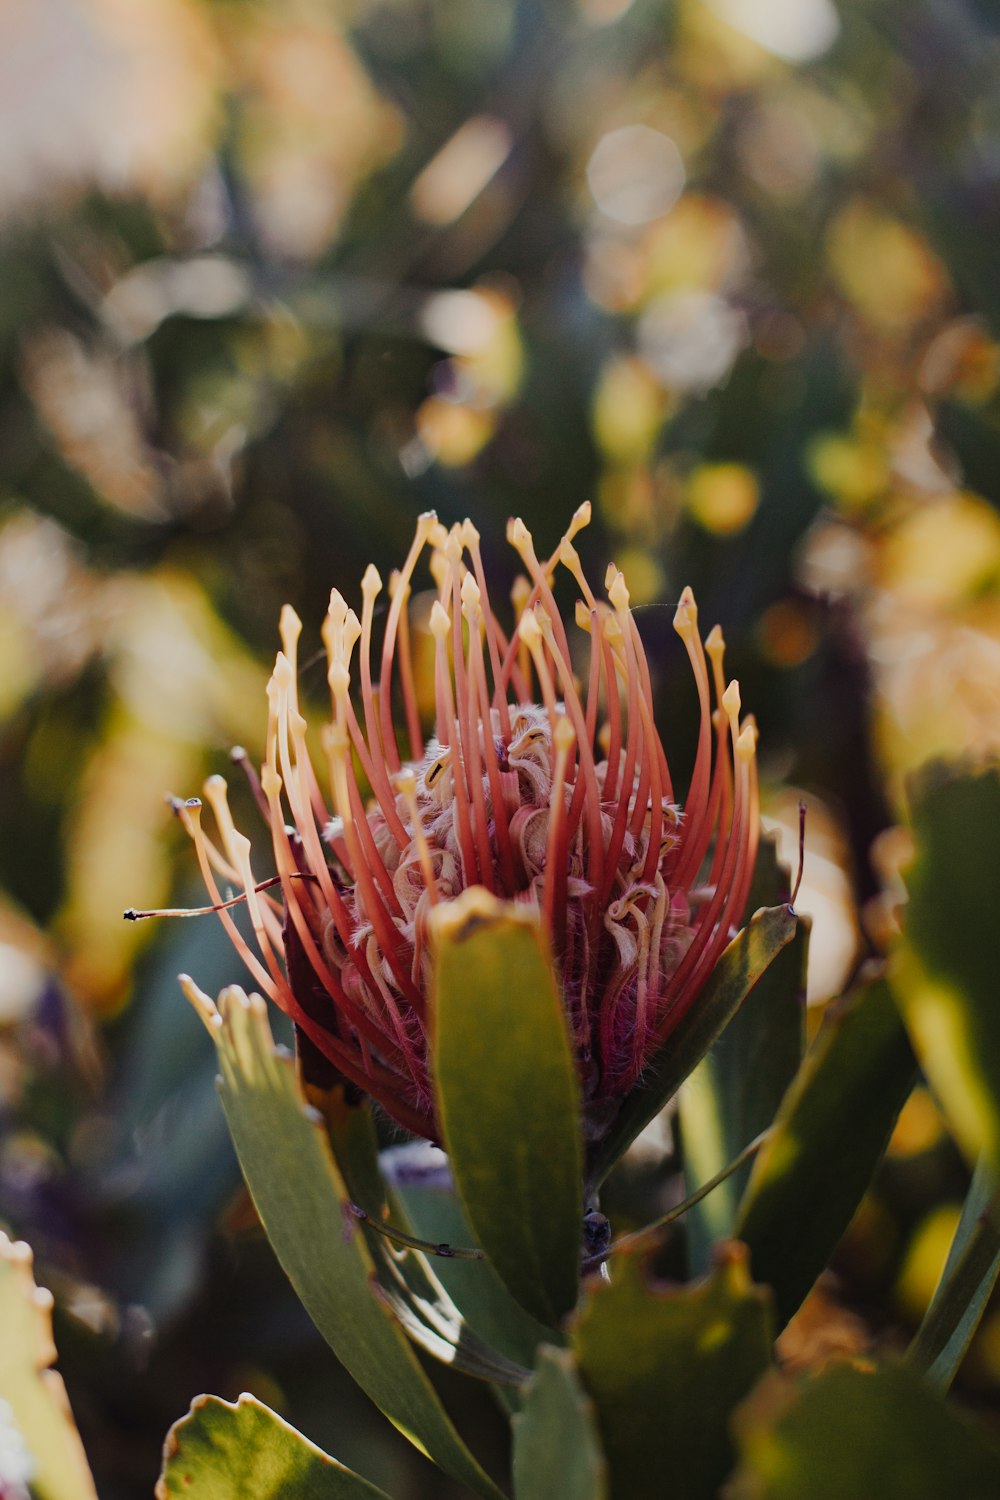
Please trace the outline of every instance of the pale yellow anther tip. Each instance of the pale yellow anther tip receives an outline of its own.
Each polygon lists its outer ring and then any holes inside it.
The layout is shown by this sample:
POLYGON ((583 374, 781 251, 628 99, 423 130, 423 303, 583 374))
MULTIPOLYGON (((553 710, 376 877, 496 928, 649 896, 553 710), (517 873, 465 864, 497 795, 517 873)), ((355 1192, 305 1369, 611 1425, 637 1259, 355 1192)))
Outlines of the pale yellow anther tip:
POLYGON ((451 622, 447 611, 439 600, 435 600, 430 613, 429 626, 432 635, 437 639, 444 639, 451 627, 451 622))
POLYGON ((747 724, 739 735, 735 747, 736 754, 742 761, 749 761, 754 757, 757 740, 757 731, 755 725, 747 724))
POLYGON ((471 550, 473 548, 478 545, 481 535, 470 518, 465 518, 461 525, 461 534, 463 545, 471 550))
POLYGON ((261 768, 260 777, 261 788, 265 797, 269 801, 279 796, 282 788, 282 779, 273 765, 265 761, 261 768))
POLYGON ((392 777, 392 782, 395 787, 402 795, 407 796, 415 790, 416 784, 416 776, 410 767, 404 767, 392 777))
POLYGON ((463 611, 467 618, 473 617, 481 611, 481 592, 477 583, 471 572, 467 572, 461 586, 461 596, 463 611))
POLYGON ((557 754, 568 755, 576 742, 576 734, 572 723, 566 714, 558 715, 553 738, 557 754))
POLYGON ((513 606, 519 612, 523 610, 532 591, 531 583, 523 574, 519 574, 515 578, 511 588, 510 595, 513 606))
POLYGON ((329 666, 327 676, 329 685, 333 693, 338 697, 348 694, 350 682, 350 674, 348 668, 342 660, 333 660, 329 666))
POLYGON ((536 604, 534 612, 546 643, 550 645, 554 644, 554 632, 552 620, 547 610, 542 607, 541 604, 536 604))
POLYGON ((448 561, 452 566, 456 566, 461 561, 462 548, 461 526, 456 522, 449 530, 445 539, 442 549, 448 561))
POLYGON ((721 662, 725 649, 725 644, 723 632, 720 626, 716 624, 709 633, 705 640, 705 649, 710 658, 717 658, 721 662))
POLYGON ((614 576, 610 578, 608 589, 608 596, 614 608, 618 611, 624 612, 628 610, 630 602, 630 594, 623 574, 620 570, 614 569, 614 576))
POLYGON ((574 533, 590 524, 592 516, 592 503, 588 500, 583 502, 577 508, 573 515, 570 535, 574 533))
POLYGON ((251 850, 251 841, 247 836, 234 829, 230 836, 230 844, 235 860, 239 864, 243 864, 248 861, 251 850))
POLYGON ((604 637, 611 646, 620 647, 625 636, 619 620, 614 614, 610 613, 603 616, 603 627, 604 637))
POLYGON ((227 782, 221 774, 215 773, 207 777, 203 785, 203 790, 207 798, 217 794, 225 795, 227 791, 227 782))
POLYGON ((591 633, 591 611, 583 600, 577 600, 575 607, 575 622, 578 628, 588 633, 591 633))
POLYGON ((673 620, 673 627, 676 633, 683 638, 693 637, 695 630, 694 624, 687 611, 679 607, 675 612, 673 620))
POLYGON ((283 640, 288 636, 297 639, 302 629, 302 621, 292 606, 287 603, 282 606, 279 623, 279 630, 283 640))
POLYGON ((292 684, 293 674, 290 661, 283 651, 276 654, 275 666, 272 675, 279 688, 286 689, 292 684))
POLYGON ((382 590, 382 580, 377 568, 369 562, 362 577, 362 592, 364 596, 373 598, 382 590))
POLYGON ((507 526, 507 539, 509 543, 519 550, 532 547, 531 533, 520 517, 509 518, 507 526))
POLYGON ((535 610, 526 610, 522 615, 518 623, 517 633, 520 638, 529 649, 540 645, 542 637, 542 630, 538 619, 535 610))
POLYGON ((730 720, 738 716, 741 704, 741 696, 738 682, 734 679, 727 687, 722 698, 722 706, 730 720))

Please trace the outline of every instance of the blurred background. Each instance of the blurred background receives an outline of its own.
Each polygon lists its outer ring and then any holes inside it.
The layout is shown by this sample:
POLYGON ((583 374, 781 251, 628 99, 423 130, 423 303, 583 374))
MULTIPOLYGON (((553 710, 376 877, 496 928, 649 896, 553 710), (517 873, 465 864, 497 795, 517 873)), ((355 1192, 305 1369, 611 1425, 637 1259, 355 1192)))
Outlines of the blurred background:
MULTIPOLYGON (((996 752, 1000 733, 1000 20, 982 0, 259 0, 6 0, 0 27, 0 1223, 35 1246, 40 1281, 54 1288, 62 1368, 103 1497, 149 1496, 165 1431, 199 1391, 254 1393, 402 1500, 450 1493, 342 1375, 295 1304, 245 1201, 213 1088, 213 1052, 174 981, 186 968, 209 990, 244 976, 215 922, 124 924, 123 908, 200 901, 193 858, 164 804, 164 792, 192 795, 238 741, 259 757, 278 612, 288 599, 307 622, 303 691, 318 704, 325 688, 318 629, 333 584, 355 603, 364 565, 398 566, 420 511, 475 519, 500 601, 514 576, 502 528, 517 513, 549 547, 584 498, 596 513, 579 546, 598 579, 612 557, 626 571, 656 678, 667 751, 682 785, 693 739, 694 696, 671 616, 682 585, 695 587, 705 628, 721 621, 745 700, 759 718, 767 819, 794 858, 799 797, 809 805, 803 909, 815 917, 809 1000, 814 1015, 886 941, 906 774, 931 755, 996 752)), ((889 1157, 798 1337, 893 1347, 920 1320, 957 1217, 966 1176, 927 1092, 918 1088, 903 1114, 889 1157)), ((988 1314, 964 1374, 965 1397, 989 1410, 1000 1402, 1000 1309, 988 1314)), ((673 1189, 663 1152, 641 1162, 614 1202, 621 1228, 673 1189)), ((489 1462, 502 1462, 500 1427, 487 1401, 443 1383, 489 1462)))

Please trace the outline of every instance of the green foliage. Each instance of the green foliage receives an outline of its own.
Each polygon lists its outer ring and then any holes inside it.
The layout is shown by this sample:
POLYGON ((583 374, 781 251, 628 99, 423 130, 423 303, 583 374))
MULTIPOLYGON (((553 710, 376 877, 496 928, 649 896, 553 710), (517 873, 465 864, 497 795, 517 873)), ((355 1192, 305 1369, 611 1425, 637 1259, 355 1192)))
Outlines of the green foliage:
POLYGON ((572 1356, 567 1350, 545 1345, 539 1351, 538 1363, 527 1390, 522 1411, 513 1420, 514 1443, 513 1452, 514 1500, 607 1500, 607 1468, 595 1429, 592 1405, 581 1387, 572 1356))
POLYGON ((751 1284, 745 1250, 737 1244, 719 1246, 717 1264, 705 1280, 684 1287, 656 1283, 644 1258, 635 1254, 614 1259, 610 1285, 592 1281, 573 1328, 572 1342, 584 1386, 595 1403, 598 1428, 610 1468, 612 1500, 711 1500, 733 1463, 728 1424, 733 1410, 772 1363, 772 1319, 767 1292, 751 1284))
POLYGON ((438 951, 432 1002, 434 1019, 434 1070, 441 1123, 452 1169, 471 1227, 508 1290, 529 1313, 555 1328, 577 1300, 583 1203, 579 1089, 561 998, 539 924, 519 911, 489 900, 479 890, 474 907, 458 901, 437 933, 438 951))
POLYGON ((977 1164, 940 1282, 908 1353, 909 1363, 923 1373, 928 1383, 946 1391, 959 1368, 985 1310, 1000 1273, 1000 1230, 996 1224, 997 1200, 995 1178, 983 1159, 977 1164))
MULTIPOLYGON (((9 1450, 12 1439, 7 1429, 12 1421, 18 1439, 26 1451, 34 1500, 96 1500, 96 1492, 60 1377, 49 1368, 56 1356, 51 1327, 51 1294, 34 1286, 31 1253, 23 1243, 13 1243, 0 1231, 0 1399, 10 1410, 0 1415, 0 1441, 9 1450)), ((0 1470, 0 1491, 6 1478, 14 1479, 0 1470)))
POLYGON ((196 1398, 189 1413, 172 1426, 165 1441, 163 1471, 156 1489, 156 1500, 240 1500, 251 1495, 257 1500, 389 1500, 384 1491, 341 1465, 250 1394, 244 1393, 234 1404, 209 1395, 196 1398))
MULTIPOLYGON (((434 1357, 469 1375, 512 1387, 526 1379, 534 1358, 535 1346, 542 1331, 507 1293, 486 1261, 464 1262, 475 1273, 468 1284, 477 1294, 459 1308, 437 1271, 463 1262, 438 1259, 431 1263, 418 1249, 401 1256, 395 1245, 373 1226, 386 1216, 405 1234, 412 1226, 397 1195, 387 1193, 379 1165, 376 1134, 368 1102, 348 1107, 339 1088, 324 1097, 313 1087, 306 1092, 311 1102, 320 1100, 331 1150, 353 1204, 369 1216, 357 1230, 366 1240, 384 1299, 410 1337, 434 1357), (483 1301, 495 1314, 495 1322, 510 1330, 510 1337, 494 1337, 494 1319, 485 1314, 486 1334, 477 1326, 483 1301)), ((469 1239, 459 1216, 456 1234, 434 1233, 433 1245, 448 1240, 463 1247, 469 1239)))
MULTIPOLYGON (((489 1260, 473 1260, 446 1257, 433 1260, 435 1274, 460 1310, 467 1326, 493 1349, 510 1360, 532 1369, 539 1343, 559 1341, 562 1335, 533 1319, 508 1292, 489 1260)), ((422 1185, 397 1186, 391 1197, 400 1207, 411 1230, 432 1245, 472 1246, 475 1239, 453 1190, 422 1185)))
MULTIPOLYGON (((804 1041, 804 1002, 809 923, 801 920, 790 943, 778 951, 727 1027, 683 1086, 678 1099, 687 1191, 691 1192, 721 1171, 745 1146, 769 1126, 801 1063, 804 1041)), ((733 1235, 739 1204, 751 1170, 749 1162, 691 1209, 686 1219, 691 1267, 702 1271, 710 1263, 712 1243, 733 1235)))
POLYGON ((926 771, 911 787, 912 823, 917 858, 906 874, 909 901, 906 909, 905 938, 892 971, 895 990, 919 1057, 946 1110, 957 1136, 972 1160, 983 1150, 996 1176, 1000 1174, 1000 1009, 997 1005, 997 975, 990 937, 1000 929, 1000 770, 994 768, 976 774, 939 764, 926 771))
POLYGON ((774 1129, 757 1158, 738 1213, 735 1232, 749 1247, 754 1277, 773 1288, 780 1326, 793 1314, 825 1265, 857 1208, 884 1151, 895 1120, 912 1087, 915 1071, 912 1051, 885 982, 879 979, 863 987, 829 1015, 775 1116, 774 1129))
POLYGON ((888 1500, 940 1500, 946 1496, 970 1500, 994 1500, 1000 1480, 1000 1452, 970 1420, 955 1411, 911 1373, 895 1367, 870 1372, 836 1364, 792 1393, 762 1390, 744 1409, 735 1428, 742 1459, 729 1491, 733 1500, 843 1500, 847 1497, 878 1496, 888 1500))
POLYGON ((397 1427, 444 1469, 482 1496, 495 1497, 498 1492, 459 1437, 397 1322, 372 1294, 374 1267, 361 1233, 348 1233, 343 1209, 347 1194, 318 1116, 311 1115, 298 1089, 291 1060, 276 1053, 263 1000, 232 988, 221 995, 218 1011, 201 997, 203 1013, 217 1047, 221 1069, 220 1096, 238 1156, 258 1212, 280 1262, 317 1327, 355 1379, 397 1427))

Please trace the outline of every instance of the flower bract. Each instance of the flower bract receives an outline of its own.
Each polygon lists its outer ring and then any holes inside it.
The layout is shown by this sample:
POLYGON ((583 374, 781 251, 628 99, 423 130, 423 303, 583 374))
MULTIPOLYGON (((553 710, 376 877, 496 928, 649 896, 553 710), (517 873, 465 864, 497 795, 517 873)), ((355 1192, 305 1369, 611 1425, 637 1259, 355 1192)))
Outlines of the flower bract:
POLYGON ((540 559, 524 523, 511 521, 507 534, 525 569, 514 589, 514 625, 508 636, 490 600, 478 535, 470 521, 447 530, 432 513, 420 517, 409 554, 390 582, 380 643, 375 637, 383 584, 372 566, 362 579, 360 615, 334 590, 324 625, 331 707, 313 761, 298 690, 299 619, 288 606, 281 615, 282 644, 269 685, 266 751, 259 775, 243 760, 268 825, 279 889, 259 886, 248 838, 234 826, 221 776, 204 786, 217 831, 203 829, 200 802, 178 804, 213 901, 260 989, 292 1018, 303 1037, 347 1083, 371 1096, 406 1129, 433 1140, 439 1136, 429 1050, 434 911, 474 886, 531 909, 547 932, 579 1068, 586 1132, 594 1138, 692 1005, 744 912, 756 852, 758 808, 754 721, 740 721, 739 687, 723 678, 723 638, 717 627, 702 641, 693 596, 684 590, 673 622, 689 657, 700 712, 697 749, 682 807, 654 718, 651 674, 622 573, 611 566, 600 597, 584 573, 573 538, 590 517, 584 505, 551 556, 540 559), (433 731, 426 735, 416 683, 411 603, 417 568, 428 560, 433 584, 427 628, 433 647, 433 731), (558 570, 568 572, 580 595, 571 624, 561 616, 554 592, 558 570), (245 898, 256 944, 252 949, 233 922, 230 907, 245 898))

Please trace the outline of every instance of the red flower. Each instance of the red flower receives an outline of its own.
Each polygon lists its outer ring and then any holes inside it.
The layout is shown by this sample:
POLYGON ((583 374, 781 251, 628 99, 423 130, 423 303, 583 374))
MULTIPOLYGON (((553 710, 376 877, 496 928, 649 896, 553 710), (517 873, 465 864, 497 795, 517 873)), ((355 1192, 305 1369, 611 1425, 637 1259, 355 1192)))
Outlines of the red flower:
POLYGON ((429 919, 432 909, 473 885, 536 909, 549 934, 579 1063, 588 1131, 592 1137, 692 1005, 744 910, 756 852, 758 811, 754 724, 739 725, 739 688, 723 685, 723 639, 717 626, 702 644, 693 595, 685 589, 674 620, 691 662, 701 713, 699 741, 685 807, 679 807, 653 713, 650 673, 621 572, 608 569, 606 602, 594 596, 571 539, 590 518, 585 505, 551 558, 540 563, 524 523, 512 521, 507 532, 529 575, 515 591, 519 623, 509 641, 491 609, 476 531, 469 521, 447 532, 433 514, 422 516, 404 567, 392 580, 377 683, 372 671, 373 625, 381 581, 371 566, 363 580, 360 618, 334 590, 324 628, 333 716, 323 735, 330 803, 307 753, 297 691, 298 617, 286 606, 281 619, 282 646, 268 690, 270 711, 265 759, 256 788, 270 827, 282 901, 257 890, 248 840, 233 828, 222 777, 205 784, 220 836, 214 845, 202 829, 198 802, 182 807, 213 902, 223 904, 216 876, 244 891, 260 954, 250 951, 225 908, 220 914, 256 981, 345 1079, 374 1098, 406 1129, 436 1140, 434 1089, 428 1060, 429 919), (435 732, 424 743, 410 653, 408 603, 415 566, 427 547, 437 592, 429 623, 435 642, 435 732), (581 590, 575 624, 590 637, 586 689, 578 688, 570 642, 551 590, 557 565, 567 568, 581 590), (393 719, 394 692, 405 719, 408 755, 401 752, 393 719), (375 799, 366 806, 358 781, 359 771, 375 799), (350 694, 355 669, 360 708, 350 694))

